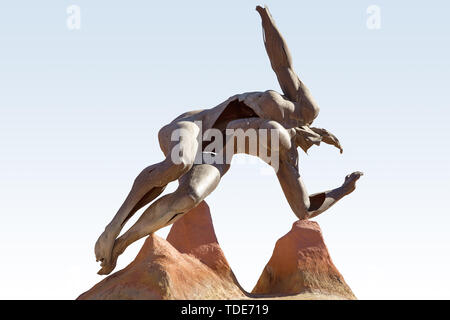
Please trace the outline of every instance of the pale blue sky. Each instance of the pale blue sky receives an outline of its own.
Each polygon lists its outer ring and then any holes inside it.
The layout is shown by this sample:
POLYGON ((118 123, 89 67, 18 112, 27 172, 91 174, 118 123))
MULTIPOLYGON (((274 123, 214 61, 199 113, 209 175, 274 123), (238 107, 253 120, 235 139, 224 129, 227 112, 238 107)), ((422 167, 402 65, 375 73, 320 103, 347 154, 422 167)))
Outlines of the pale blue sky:
MULTIPOLYGON (((73 299, 101 279, 93 252, 95 240, 121 204, 136 174, 143 168, 162 159, 155 135, 161 126, 186 110, 213 107, 235 93, 279 88, 264 51, 259 17, 254 9, 258 1, 95 1, 79 0, 47 1, 1 1, 0 8, 0 260, 0 298, 42 298, 73 299), (81 6, 81 31, 69 31, 66 26, 66 9, 71 3, 81 6)), ((447 273, 450 266, 449 211, 445 203, 449 188, 449 121, 450 29, 448 1, 266 1, 293 54, 295 68, 322 108, 315 125, 332 130, 344 145, 344 155, 326 145, 311 150, 309 156, 301 154, 301 172, 311 193, 338 186, 348 173, 358 169, 366 172, 356 192, 316 219, 320 223, 333 260, 359 298, 449 298, 447 273), (373 3, 381 8, 381 30, 368 30, 366 8, 373 3)), ((232 267, 245 289, 251 290, 272 252, 275 241, 289 230, 295 219, 274 176, 265 174, 263 166, 250 163, 235 165, 219 187, 208 199, 219 240, 232 267)), ((130 248, 119 261, 119 268, 130 263, 143 241, 130 248)))

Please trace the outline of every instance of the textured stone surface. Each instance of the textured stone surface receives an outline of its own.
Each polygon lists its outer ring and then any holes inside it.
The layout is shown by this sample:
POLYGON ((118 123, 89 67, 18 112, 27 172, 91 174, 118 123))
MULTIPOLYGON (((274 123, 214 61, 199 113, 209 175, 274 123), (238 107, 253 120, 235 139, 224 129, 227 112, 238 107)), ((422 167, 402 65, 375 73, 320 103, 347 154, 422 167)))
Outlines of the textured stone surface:
POLYGON ((253 294, 276 295, 295 295, 301 293, 314 293, 324 295, 331 295, 347 299, 355 299, 354 295, 342 276, 334 265, 324 242, 320 228, 317 223, 312 221, 302 220, 294 223, 291 230, 284 236, 277 241, 271 258, 264 269, 256 285, 252 291, 253 294))
POLYGON ((290 232, 277 241, 272 258, 269 261, 252 293, 246 293, 239 285, 217 241, 209 209, 207 203, 203 202, 174 224, 166 240, 154 235, 148 237, 135 260, 125 268, 107 277, 77 299, 290 299, 307 300, 330 299, 354 299, 354 296, 333 264, 323 240, 318 223, 307 221, 297 221, 290 232))
POLYGON ((124 269, 109 276, 82 295, 77 299, 239 299, 245 297, 234 276, 217 241, 213 227, 209 209, 207 203, 203 202, 174 224, 166 240, 154 235, 148 237, 134 261, 124 269))

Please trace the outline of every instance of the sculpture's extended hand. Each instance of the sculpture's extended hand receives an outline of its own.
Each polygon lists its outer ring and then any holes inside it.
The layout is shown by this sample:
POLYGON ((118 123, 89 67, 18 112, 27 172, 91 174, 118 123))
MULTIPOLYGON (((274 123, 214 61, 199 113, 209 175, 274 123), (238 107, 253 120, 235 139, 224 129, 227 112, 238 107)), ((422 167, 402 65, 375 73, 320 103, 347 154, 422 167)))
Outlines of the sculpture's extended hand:
POLYGON ((341 154, 343 153, 343 149, 337 137, 325 129, 306 126, 299 127, 293 128, 295 131, 295 142, 297 146, 302 148, 306 153, 312 145, 320 145, 321 142, 332 145, 339 149, 341 154))
POLYGON ((343 153, 343 149, 338 138, 326 129, 320 128, 311 127, 311 130, 318 134, 323 138, 321 139, 324 143, 332 145, 339 149, 341 154, 343 153))

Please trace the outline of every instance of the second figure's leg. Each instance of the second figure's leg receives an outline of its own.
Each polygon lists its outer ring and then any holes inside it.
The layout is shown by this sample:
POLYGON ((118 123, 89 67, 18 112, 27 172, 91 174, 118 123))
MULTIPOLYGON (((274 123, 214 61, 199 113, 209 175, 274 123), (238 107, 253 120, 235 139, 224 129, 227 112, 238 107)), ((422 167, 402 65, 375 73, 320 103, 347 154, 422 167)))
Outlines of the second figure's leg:
POLYGON ((101 261, 102 265, 107 264, 111 254, 115 239, 128 219, 141 208, 149 203, 161 194, 167 184, 177 179, 188 171, 192 167, 197 151, 198 146, 197 137, 199 130, 198 126, 191 122, 182 121, 166 126, 160 131, 159 138, 162 149, 165 150, 166 160, 146 168, 137 176, 130 192, 122 205, 110 223, 106 226, 105 230, 98 239, 95 246, 95 252, 97 261, 101 261), (172 141, 172 133, 178 130, 180 136, 178 141, 172 141), (172 159, 172 152, 176 147, 178 151, 179 159, 172 159))
POLYGON ((364 174, 361 172, 355 172, 346 176, 344 183, 339 187, 335 189, 311 195, 309 195, 303 182, 299 174, 297 166, 287 162, 281 161, 277 176, 287 200, 291 208, 297 217, 301 220, 314 217, 322 213, 328 209, 341 199, 355 190, 356 181, 364 174))
POLYGON ((199 204, 208 195, 215 189, 218 184, 223 173, 221 169, 212 165, 201 164, 203 165, 194 165, 190 171, 180 178, 180 184, 176 191, 160 198, 149 206, 138 220, 132 227, 116 240, 112 252, 111 259, 104 264, 98 274, 109 274, 115 267, 118 256, 123 253, 128 246, 134 242, 164 227, 173 223, 177 220, 184 214, 199 204))
POLYGON ((310 205, 308 209, 308 217, 311 218, 316 216, 322 213, 328 209, 341 199, 355 190, 356 186, 355 185, 356 181, 364 174, 358 171, 351 174, 347 175, 343 184, 343 185, 335 189, 324 192, 319 193, 309 196, 310 201, 310 205))

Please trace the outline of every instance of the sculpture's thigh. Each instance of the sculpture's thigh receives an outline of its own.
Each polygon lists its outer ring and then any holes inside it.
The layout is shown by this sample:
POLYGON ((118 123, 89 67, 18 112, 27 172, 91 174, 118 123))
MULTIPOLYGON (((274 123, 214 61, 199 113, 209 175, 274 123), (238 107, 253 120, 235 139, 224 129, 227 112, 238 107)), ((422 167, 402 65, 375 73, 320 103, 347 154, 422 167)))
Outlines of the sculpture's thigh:
POLYGON ((279 123, 275 121, 271 120, 266 120, 262 122, 259 129, 262 130, 267 130, 267 141, 266 148, 272 151, 282 152, 286 152, 291 149, 292 145, 291 137, 286 129, 279 123), (274 137, 277 140, 273 140, 274 137))
POLYGON ((191 169, 191 170, 179 179, 179 186, 176 193, 186 195, 193 200, 194 205, 198 204, 202 201, 216 188, 220 181, 221 177, 221 172, 219 168, 215 165, 209 164, 195 164, 191 169))
POLYGON ((169 124, 160 129, 158 133, 158 138, 161 149, 166 157, 170 157, 171 151, 176 145, 181 146, 183 153, 187 153, 187 155, 195 157, 197 150, 198 146, 198 142, 197 137, 200 132, 200 128, 193 122, 189 121, 177 121, 169 124))
POLYGON ((169 212, 173 212, 173 216, 170 219, 170 223, 174 222, 184 215, 187 212, 202 202, 219 184, 222 174, 221 168, 215 165, 205 164, 196 164, 184 175, 179 180, 179 186, 175 192, 170 195, 170 203, 171 201, 169 212))
POLYGON ((246 118, 232 121, 227 125, 227 129, 235 129, 233 130, 241 129, 245 131, 251 129, 256 131, 258 139, 258 144, 259 144, 261 136, 260 130, 266 130, 266 136, 265 143, 264 147, 268 149, 273 149, 273 151, 285 151, 290 150, 292 145, 290 136, 288 132, 281 124, 276 121, 258 118, 246 118), (276 137, 277 141, 272 142, 272 137, 276 137))

